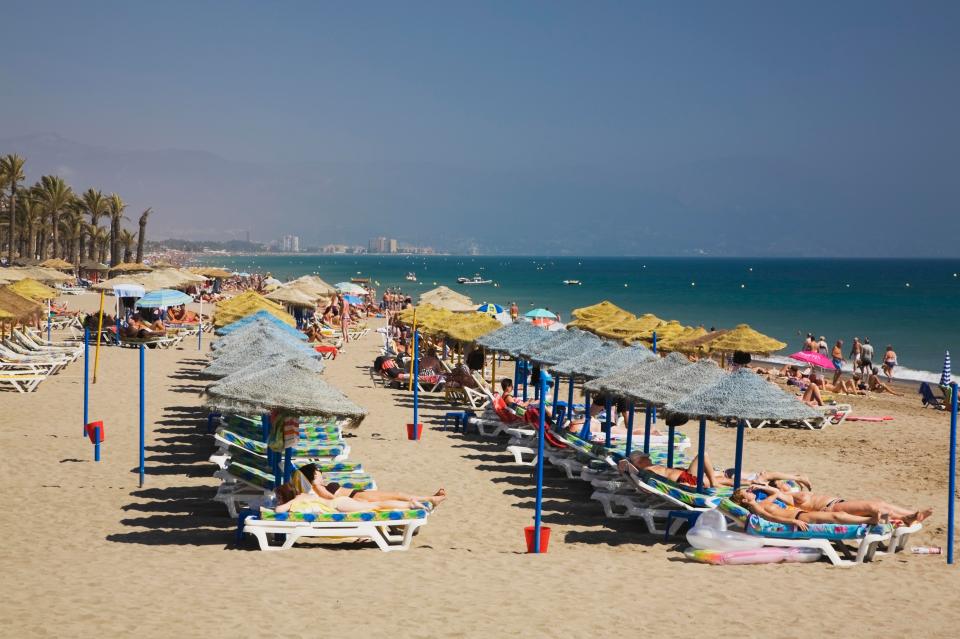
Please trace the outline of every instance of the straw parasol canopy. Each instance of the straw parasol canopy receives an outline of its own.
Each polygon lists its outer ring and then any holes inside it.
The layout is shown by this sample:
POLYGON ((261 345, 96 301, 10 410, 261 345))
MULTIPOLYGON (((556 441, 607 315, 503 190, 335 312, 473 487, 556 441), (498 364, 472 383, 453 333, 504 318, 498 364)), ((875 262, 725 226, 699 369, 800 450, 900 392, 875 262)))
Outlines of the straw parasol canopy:
POLYGON ((306 335, 290 325, 266 311, 258 311, 258 312, 245 316, 234 322, 217 328, 216 333, 218 335, 225 336, 240 332, 251 330, 257 326, 268 326, 272 328, 277 328, 291 336, 304 341, 308 338, 306 335))
POLYGON ((669 343, 665 348, 689 353, 710 353, 710 343, 730 331, 730 329, 720 329, 715 331, 707 332, 702 336, 690 338, 679 338, 669 343))
POLYGON ((703 360, 690 364, 674 367, 672 371, 667 364, 675 354, 671 355, 658 361, 664 365, 645 368, 642 374, 627 389, 627 397, 632 400, 657 405, 663 405, 679 399, 702 387, 714 384, 727 374, 717 364, 710 360, 703 360))
POLYGON ((0 277, 9 281, 17 281, 22 279, 29 278, 42 282, 62 282, 73 281, 73 277, 57 270, 35 266, 29 267, 15 268, 0 268, 0 277))
POLYGON ((267 299, 293 306, 304 307, 314 307, 316 304, 316 298, 296 288, 290 287, 281 287, 266 295, 267 299))
POLYGON ((44 301, 54 299, 58 296, 57 291, 30 278, 25 278, 9 285, 8 289, 24 297, 34 301, 44 301))
POLYGON ((241 380, 251 375, 272 367, 279 365, 287 361, 295 360, 301 363, 309 370, 317 374, 321 374, 324 370, 325 366, 322 360, 313 358, 291 357, 284 355, 270 355, 259 361, 251 363, 234 371, 221 379, 219 383, 233 382, 241 380))
POLYGON ((262 322, 251 322, 234 331, 215 340, 211 344, 211 349, 215 352, 213 357, 217 356, 222 349, 228 349, 233 346, 239 345, 255 336, 261 335, 279 342, 288 342, 295 346, 304 346, 305 335, 299 331, 293 332, 288 332, 289 327, 284 323, 276 324, 267 321, 262 322))
POLYGON ((179 268, 174 268, 169 270, 184 282, 199 284, 206 282, 208 278, 191 272, 185 269, 179 268))
POLYGON ((706 344, 711 352, 722 352, 743 351, 749 353, 765 354, 780 350, 786 347, 786 343, 782 342, 758 332, 746 324, 741 324, 706 344))
POLYGON ((611 339, 616 339, 628 344, 648 338, 654 329, 659 335, 660 327, 666 323, 650 313, 642 317, 600 324, 593 327, 593 332, 601 336, 611 339))
POLYGON ((116 285, 141 285, 139 280, 132 275, 123 275, 103 280, 91 286, 91 290, 98 291, 112 291, 116 285))
POLYGON ((71 271, 75 268, 73 264, 60 258, 50 258, 40 263, 39 266, 58 270, 67 270, 71 271))
POLYGON ((619 397, 633 398, 632 390, 640 386, 641 381, 655 379, 663 375, 670 375, 692 364, 680 354, 671 354, 662 359, 657 357, 640 361, 628 367, 621 367, 594 379, 584 385, 584 389, 592 393, 602 393, 619 397))
POLYGON ((451 319, 448 324, 441 329, 446 336, 455 341, 465 343, 475 342, 478 338, 502 327, 501 323, 494 317, 486 314, 467 314, 457 313, 451 319))
POLYGON ((814 409, 748 369, 741 369, 722 377, 715 384, 698 389, 686 396, 666 405, 666 411, 687 415, 692 418, 705 418, 719 420, 737 419, 756 420, 798 420, 814 418, 819 414, 814 409))
POLYGON ((291 288, 295 288, 315 298, 324 297, 328 297, 337 293, 337 289, 318 276, 312 275, 305 275, 289 282, 286 286, 291 288))
POLYGON ((265 311, 273 315, 291 326, 295 326, 295 319, 285 312, 279 303, 269 300, 253 291, 247 291, 232 298, 217 303, 214 321, 215 326, 219 327, 236 321, 245 316, 261 311, 265 311))
POLYGON ((207 388, 208 404, 217 410, 228 413, 253 414, 268 412, 277 409, 297 415, 329 417, 346 417, 360 422, 367 412, 346 397, 338 390, 325 382, 312 370, 312 364, 305 364, 298 360, 288 360, 282 363, 255 373, 214 384, 207 388))
POLYGON ((110 267, 109 266, 96 261, 94 260, 88 259, 81 262, 79 266, 81 270, 102 272, 109 271, 110 267))
POLYGON ((570 358, 593 349, 603 342, 600 338, 590 333, 576 329, 555 332, 562 337, 550 343, 550 348, 537 348, 535 353, 528 354, 530 360, 546 366, 552 366, 570 358))
POLYGON ((139 263, 123 263, 110 267, 109 269, 111 273, 134 273, 149 272, 153 270, 153 268, 147 265, 139 263))
POLYGON ((211 377, 223 377, 247 365, 258 362, 269 356, 282 355, 289 358, 294 357, 319 359, 320 355, 310 347, 303 343, 295 343, 291 341, 278 340, 266 335, 254 335, 231 345, 231 348, 222 348, 211 354, 212 363, 203 370, 203 375, 211 377))
POLYGON ((480 337, 476 341, 477 345, 497 353, 500 346, 505 343, 508 343, 523 336, 538 335, 546 330, 526 322, 509 324, 480 337))
POLYGON ((709 335, 706 329, 701 326, 696 327, 687 327, 678 335, 662 339, 658 330, 658 350, 683 350, 677 346, 690 341, 709 335))
POLYGON ((558 374, 581 376, 590 379, 612 374, 624 369, 639 366, 642 362, 655 359, 657 356, 644 346, 638 344, 628 347, 621 347, 609 342, 604 342, 602 346, 571 359, 553 366, 552 370, 558 374))
POLYGON ((591 306, 575 309, 571 312, 574 319, 569 326, 583 328, 589 330, 590 327, 607 323, 636 319, 635 315, 621 308, 606 300, 591 306))
POLYGON ((216 267, 192 267, 186 270, 192 273, 208 278, 221 279, 232 277, 232 272, 222 268, 216 267))
POLYGON ((419 304, 428 304, 438 308, 442 308, 454 312, 471 312, 475 311, 477 304, 468 297, 445 286, 439 286, 422 294, 419 299, 419 304))
POLYGON ((36 302, 20 295, 10 289, 9 286, 0 287, 0 310, 6 319, 16 321, 27 321, 36 317, 45 312, 45 308, 36 302))

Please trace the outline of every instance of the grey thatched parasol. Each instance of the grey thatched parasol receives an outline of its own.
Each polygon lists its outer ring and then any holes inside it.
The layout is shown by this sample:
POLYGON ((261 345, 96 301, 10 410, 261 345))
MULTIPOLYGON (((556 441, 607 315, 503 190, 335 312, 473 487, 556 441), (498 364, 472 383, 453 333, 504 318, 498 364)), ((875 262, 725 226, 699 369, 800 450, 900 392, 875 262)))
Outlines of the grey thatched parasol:
POLYGON ((507 325, 478 338, 476 344, 492 352, 506 352, 508 347, 522 340, 528 339, 532 336, 537 336, 547 332, 544 328, 538 327, 526 322, 520 322, 507 325))
POLYGON ((245 366, 270 356, 281 355, 288 357, 311 358, 320 358, 319 354, 306 345, 299 346, 286 342, 282 342, 259 336, 255 336, 250 339, 229 349, 222 349, 214 353, 215 360, 202 371, 203 375, 213 377, 223 377, 245 366))
POLYGON ((521 357, 520 352, 525 349, 536 347, 539 344, 545 343, 554 339, 556 332, 542 330, 537 333, 533 333, 523 336, 517 336, 511 340, 506 340, 499 350, 506 353, 515 358, 521 357))
POLYGON ((573 375, 580 376, 590 379, 614 374, 624 369, 637 367, 644 362, 654 360, 657 356, 644 346, 638 344, 628 347, 619 347, 611 343, 603 342, 601 346, 569 360, 563 361, 552 367, 553 372, 563 375, 573 375))
POLYGON ((716 384, 700 388, 677 400, 667 404, 666 409, 670 412, 683 414, 693 418, 752 420, 802 420, 818 417, 820 413, 746 368, 721 377, 716 384))
POLYGON ((534 348, 525 350, 522 354, 534 362, 547 366, 553 365, 596 347, 602 342, 596 335, 577 329, 556 332, 557 337, 547 342, 540 343, 534 348))
POLYGON ((252 414, 262 413, 277 409, 304 416, 327 416, 351 418, 359 422, 367 413, 310 369, 312 365, 298 360, 288 360, 278 365, 250 374, 212 384, 207 390, 208 406, 221 412, 229 413, 252 414))
MULTIPOLYGON (((713 360, 703 359, 695 363, 670 370, 659 371, 655 367, 644 371, 627 390, 627 398, 633 401, 657 405, 663 405, 679 399, 700 388, 714 384, 727 374, 713 360)), ((666 363, 670 358, 669 356, 660 361, 666 363)))
POLYGON ((287 343, 300 348, 305 347, 305 342, 301 340, 295 335, 269 322, 256 322, 249 324, 238 330, 217 339, 211 343, 211 349, 217 352, 245 343, 257 336, 262 336, 275 341, 287 343))
POLYGON ((671 353, 667 357, 647 359, 627 368, 621 368, 609 374, 592 380, 584 385, 584 389, 592 393, 602 393, 619 397, 630 397, 633 390, 644 380, 656 379, 664 375, 668 375, 692 364, 687 359, 678 354, 671 353))
POLYGON ((230 381, 237 381, 268 368, 274 367, 290 360, 297 360, 314 373, 319 374, 324 371, 325 366, 322 360, 309 357, 303 357, 299 355, 291 356, 283 354, 273 354, 239 368, 235 369, 219 381, 213 383, 224 383, 230 381))

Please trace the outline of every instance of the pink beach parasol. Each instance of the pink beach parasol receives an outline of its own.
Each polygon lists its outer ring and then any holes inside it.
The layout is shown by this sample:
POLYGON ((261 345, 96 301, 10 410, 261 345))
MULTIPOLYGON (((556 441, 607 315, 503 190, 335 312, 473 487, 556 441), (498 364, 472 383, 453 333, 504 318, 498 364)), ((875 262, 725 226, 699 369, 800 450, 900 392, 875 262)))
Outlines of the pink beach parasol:
POLYGON ((836 368, 831 359, 819 353, 815 352, 802 351, 789 355, 790 358, 821 368, 835 370, 836 368))

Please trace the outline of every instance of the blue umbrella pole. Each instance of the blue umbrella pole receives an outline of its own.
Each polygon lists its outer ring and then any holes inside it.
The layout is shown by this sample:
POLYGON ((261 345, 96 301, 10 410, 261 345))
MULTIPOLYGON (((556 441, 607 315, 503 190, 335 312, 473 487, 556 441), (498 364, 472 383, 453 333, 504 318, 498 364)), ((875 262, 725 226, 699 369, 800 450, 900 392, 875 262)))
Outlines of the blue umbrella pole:
POLYGON ((527 362, 524 360, 521 367, 523 377, 523 381, 522 400, 525 401, 528 399, 529 371, 527 369, 527 362))
POLYGON ((675 426, 668 425, 668 440, 667 463, 667 468, 672 468, 674 461, 674 452, 675 430, 675 426))
POLYGON ((554 380, 553 389, 553 410, 556 411, 559 398, 559 383, 560 381, 559 376, 554 380))
POLYGON ((575 382, 574 377, 572 374, 569 378, 568 395, 568 404, 567 411, 568 419, 572 422, 574 411, 574 392, 575 382))
POLYGON ((608 396, 605 400, 605 419, 604 423, 605 439, 605 446, 609 448, 611 446, 612 436, 612 419, 611 421, 612 404, 611 400, 608 396))
POLYGON ((736 448, 734 470, 734 488, 735 490, 739 488, 742 469, 742 465, 743 443, 745 424, 744 420, 739 419, 737 425, 736 448))
POLYGON ((534 553, 538 554, 542 551, 540 545, 541 537, 542 499, 543 483, 543 469, 545 422, 545 408, 546 385, 549 377, 545 371, 541 371, 539 384, 541 389, 539 407, 538 440, 537 470, 536 477, 536 492, 534 534, 534 553))
POLYGON ((652 336, 652 351, 653 353, 657 353, 657 336, 655 331, 653 331, 652 336))
POLYGON ((516 393, 519 388, 520 381, 519 377, 520 373, 519 359, 515 359, 515 368, 513 378, 514 393, 516 393))
POLYGON ((949 459, 949 483, 948 522, 947 545, 947 564, 953 564, 954 540, 955 511, 956 469, 957 418, 958 414, 958 386, 955 381, 951 386, 951 417, 949 459))
POLYGON ((584 391, 585 401, 585 418, 583 426, 580 433, 580 438, 587 442, 591 440, 590 422, 591 420, 591 402, 590 393, 586 390, 584 391))
POLYGON ((139 486, 143 487, 145 479, 145 374, 145 355, 146 347, 142 343, 139 348, 139 374, 140 372, 139 394, 139 486))
POLYGON ((85 328, 84 331, 84 377, 83 422, 83 433, 85 437, 87 433, 86 425, 89 423, 89 329, 85 328))
MULTIPOLYGON (((657 336, 655 330, 652 334, 652 352, 656 354, 657 352, 657 336)), ((654 425, 657 422, 656 409, 654 406, 651 411, 651 420, 654 425)), ((649 424, 647 429, 649 432, 649 424)))
POLYGON ((632 449, 633 431, 635 408, 635 404, 631 401, 629 408, 627 423, 626 455, 629 458, 632 449))
POLYGON ((649 455, 650 450, 649 447, 650 446, 649 435, 651 428, 651 406, 648 404, 646 404, 645 409, 645 423, 644 446, 643 450, 645 455, 649 455))
POLYGON ((292 456, 293 448, 287 447, 284 452, 284 460, 283 477, 284 483, 289 482, 291 478, 293 470, 292 461, 292 456))
POLYGON ((655 408, 647 404, 647 411, 644 435, 644 453, 649 455, 650 447, 650 442, 652 426, 651 425, 651 420, 655 414, 655 408))
POLYGON ((698 492, 702 492, 703 488, 704 466, 706 427, 706 419, 701 417, 699 428, 698 455, 697 480, 697 488, 698 492))

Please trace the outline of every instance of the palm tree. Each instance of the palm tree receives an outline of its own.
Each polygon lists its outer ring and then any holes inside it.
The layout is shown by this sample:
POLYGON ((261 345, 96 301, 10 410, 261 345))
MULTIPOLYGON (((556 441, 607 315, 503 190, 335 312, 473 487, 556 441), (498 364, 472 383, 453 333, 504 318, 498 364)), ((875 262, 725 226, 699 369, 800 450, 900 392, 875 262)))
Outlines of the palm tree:
POLYGON ((9 236, 10 240, 8 248, 8 263, 12 263, 14 256, 14 246, 16 234, 16 199, 18 184, 25 180, 24 168, 25 160, 16 154, 9 154, 0 159, 0 173, 3 177, 3 182, 10 187, 10 195, 8 211, 9 219, 9 236))
POLYGON ((90 239, 87 258, 92 260, 95 259, 96 253, 95 230, 100 219, 108 214, 108 201, 101 191, 90 188, 82 194, 81 199, 84 212, 89 216, 91 227, 88 228, 90 239))
POLYGON ((95 233, 93 239, 93 241, 97 249, 97 260, 101 263, 105 263, 107 259, 107 254, 110 243, 110 234, 109 230, 103 227, 95 227, 95 233))
POLYGON ((65 258, 76 266, 79 264, 82 252, 80 246, 82 239, 85 224, 82 214, 82 210, 79 203, 79 199, 75 199, 67 210, 61 215, 61 224, 63 232, 65 248, 63 253, 65 258))
MULTIPOLYGON (((62 212, 70 205, 74 198, 72 190, 59 176, 42 176, 40 182, 40 199, 48 216, 50 225, 53 252, 52 257, 57 258, 59 250, 58 237, 59 218, 62 212)), ((41 252, 41 257, 46 258, 46 245, 41 252)))
POLYGON ((152 207, 146 209, 141 215, 138 220, 139 228, 137 240, 136 263, 142 263, 143 259, 147 220, 152 211, 152 207))
POLYGON ((120 238, 120 229, 121 220, 124 218, 123 213, 127 206, 118 194, 112 193, 108 199, 108 212, 111 220, 110 237, 110 266, 115 266, 120 263, 120 253, 121 249, 120 238))
POLYGON ((24 245, 20 252, 21 256, 31 259, 35 258, 38 253, 37 248, 37 242, 38 232, 42 224, 43 214, 43 205, 34 197, 32 197, 33 193, 28 190, 27 197, 23 197, 18 200, 18 205, 24 224, 24 231, 22 235, 25 239, 24 245))
POLYGON ((119 241, 123 249, 123 262, 129 262, 132 260, 134 244, 136 241, 136 233, 132 233, 126 229, 121 229, 119 239, 119 241))

